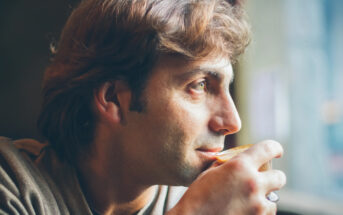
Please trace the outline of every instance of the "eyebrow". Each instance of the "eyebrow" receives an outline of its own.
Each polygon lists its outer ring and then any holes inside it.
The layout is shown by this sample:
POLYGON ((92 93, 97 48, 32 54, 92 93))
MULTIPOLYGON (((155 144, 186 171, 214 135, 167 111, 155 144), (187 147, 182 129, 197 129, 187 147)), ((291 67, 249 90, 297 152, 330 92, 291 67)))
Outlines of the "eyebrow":
MULTIPOLYGON (((187 80, 192 77, 198 75, 202 75, 209 76, 219 81, 224 79, 224 75, 216 71, 214 71, 218 69, 212 68, 207 68, 204 67, 200 68, 196 68, 180 75, 177 77, 182 81, 183 81, 187 80)), ((230 80, 229 84, 231 84, 233 82, 234 78, 234 74, 233 71, 230 75, 230 80)))

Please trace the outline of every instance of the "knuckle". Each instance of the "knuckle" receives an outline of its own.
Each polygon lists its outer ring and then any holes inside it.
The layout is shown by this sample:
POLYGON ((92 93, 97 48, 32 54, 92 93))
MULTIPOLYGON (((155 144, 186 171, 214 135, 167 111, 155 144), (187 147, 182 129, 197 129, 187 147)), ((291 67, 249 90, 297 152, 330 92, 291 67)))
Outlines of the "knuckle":
POLYGON ((259 185, 257 181, 252 177, 250 178, 249 178, 245 181, 244 185, 245 189, 245 192, 247 196, 251 196, 256 193, 258 192, 258 187, 259 185))

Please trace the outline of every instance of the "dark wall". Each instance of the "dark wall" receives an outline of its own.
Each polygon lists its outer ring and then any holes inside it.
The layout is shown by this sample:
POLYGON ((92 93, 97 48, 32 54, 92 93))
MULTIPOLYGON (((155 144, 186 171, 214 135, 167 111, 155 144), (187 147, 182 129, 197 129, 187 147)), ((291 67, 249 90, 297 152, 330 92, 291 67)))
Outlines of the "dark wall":
POLYGON ((54 41, 58 40, 60 32, 67 18, 78 1, 74 0, 42 0, 30 1, 24 0, 6 1, 0 1, 0 136, 5 136, 14 138, 31 137, 38 137, 38 133, 36 129, 36 119, 38 115, 41 100, 40 95, 41 83, 43 75, 44 69, 48 64, 51 57, 49 50, 49 44, 54 41))

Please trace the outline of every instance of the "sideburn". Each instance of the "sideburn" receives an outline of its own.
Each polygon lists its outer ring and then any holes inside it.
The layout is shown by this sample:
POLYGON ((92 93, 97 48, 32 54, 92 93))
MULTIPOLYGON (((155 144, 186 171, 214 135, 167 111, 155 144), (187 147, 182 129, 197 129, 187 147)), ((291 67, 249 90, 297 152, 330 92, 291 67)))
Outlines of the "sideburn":
POLYGON ((142 113, 146 111, 146 100, 144 96, 143 95, 143 89, 137 90, 138 89, 134 90, 133 91, 132 96, 132 100, 130 106, 130 111, 134 111, 138 113, 142 113))

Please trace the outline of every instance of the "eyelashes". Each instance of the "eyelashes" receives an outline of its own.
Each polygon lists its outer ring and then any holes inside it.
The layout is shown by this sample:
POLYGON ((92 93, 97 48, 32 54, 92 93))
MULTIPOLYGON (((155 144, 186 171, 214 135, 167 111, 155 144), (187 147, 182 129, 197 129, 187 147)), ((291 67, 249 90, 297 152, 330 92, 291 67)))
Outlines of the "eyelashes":
POLYGON ((193 91, 197 92, 198 93, 206 92, 208 89, 208 84, 206 80, 201 80, 199 81, 198 81, 194 83, 192 83, 189 87, 190 90, 193 91))
POLYGON ((229 83, 225 81, 224 83, 222 79, 219 80, 211 78, 205 77, 200 77, 196 79, 189 83, 188 83, 186 88, 189 94, 190 93, 195 95, 206 94, 218 94, 222 92, 223 93, 230 94, 231 90, 232 92, 233 85, 231 81, 229 83))

